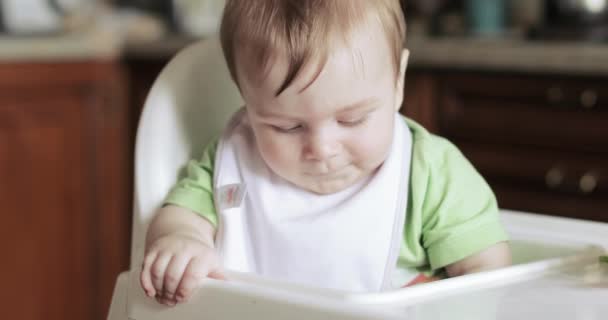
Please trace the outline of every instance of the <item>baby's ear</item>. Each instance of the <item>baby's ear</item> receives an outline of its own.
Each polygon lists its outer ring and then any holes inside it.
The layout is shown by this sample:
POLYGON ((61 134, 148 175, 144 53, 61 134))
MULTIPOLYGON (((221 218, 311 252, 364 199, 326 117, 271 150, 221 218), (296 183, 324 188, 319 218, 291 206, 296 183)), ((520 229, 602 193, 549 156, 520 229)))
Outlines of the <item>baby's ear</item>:
POLYGON ((399 75, 397 81, 396 94, 396 98, 395 103, 396 101, 395 110, 397 111, 400 109, 403 102, 405 75, 408 63, 409 57, 409 50, 403 49, 401 56, 399 75))
POLYGON ((401 56, 400 69, 400 78, 402 79, 404 78, 408 63, 410 53, 408 49, 403 49, 401 56))

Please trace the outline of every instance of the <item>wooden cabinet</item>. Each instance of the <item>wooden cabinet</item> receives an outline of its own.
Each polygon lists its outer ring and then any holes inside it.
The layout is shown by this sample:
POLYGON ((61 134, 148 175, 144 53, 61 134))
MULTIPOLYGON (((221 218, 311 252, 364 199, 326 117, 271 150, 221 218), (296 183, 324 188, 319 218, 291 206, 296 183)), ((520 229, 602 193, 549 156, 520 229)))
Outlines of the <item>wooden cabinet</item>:
POLYGON ((404 113, 419 120, 433 131, 453 141, 463 152, 488 181, 495 191, 501 207, 608 222, 608 77, 576 77, 439 70, 415 70, 406 82, 411 84, 415 89, 407 89, 404 113))
POLYGON ((134 122, 133 128, 136 128, 141 112, 148 94, 155 80, 171 58, 171 56, 163 56, 155 58, 136 57, 125 57, 125 67, 128 74, 130 93, 129 97, 130 99, 129 103, 132 110, 132 118, 134 122))
POLYGON ((112 63, 80 63, 40 64, 0 64, 0 199, 2 214, 0 249, 4 254, 0 268, 5 287, 1 295, 3 318, 28 320, 47 319, 105 319, 116 276, 121 271, 127 269, 131 212, 131 139, 128 128, 129 115, 125 100, 125 79, 120 67, 112 63))

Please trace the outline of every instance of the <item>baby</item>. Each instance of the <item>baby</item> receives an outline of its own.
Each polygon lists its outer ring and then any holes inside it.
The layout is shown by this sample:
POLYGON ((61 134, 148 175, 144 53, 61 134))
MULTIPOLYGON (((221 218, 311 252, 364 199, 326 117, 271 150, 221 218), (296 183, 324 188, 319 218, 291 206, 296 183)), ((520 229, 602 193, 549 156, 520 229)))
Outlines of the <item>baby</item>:
POLYGON ((404 48, 405 24, 399 0, 227 0, 221 27, 221 43, 230 72, 245 102, 245 106, 235 114, 220 137, 207 146, 201 160, 189 162, 187 176, 176 184, 149 226, 140 282, 147 295, 168 306, 187 301, 205 278, 225 279, 224 270, 236 270, 306 285, 356 292, 376 292, 396 288, 419 281, 421 274, 430 275, 441 272, 450 277, 507 266, 511 259, 507 236, 500 223, 495 197, 483 179, 452 143, 428 132, 418 124, 399 115, 398 111, 403 101, 404 76, 409 53, 404 48))

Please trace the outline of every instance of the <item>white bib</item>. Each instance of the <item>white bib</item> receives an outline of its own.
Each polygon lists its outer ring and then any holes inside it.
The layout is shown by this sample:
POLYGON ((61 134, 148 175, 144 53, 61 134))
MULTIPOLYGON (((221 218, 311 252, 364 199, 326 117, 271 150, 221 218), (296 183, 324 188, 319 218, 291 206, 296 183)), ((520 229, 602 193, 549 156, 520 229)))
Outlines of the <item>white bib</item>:
POLYGON ((386 160, 373 176, 344 191, 329 195, 319 195, 297 187, 275 174, 265 163, 258 151, 253 134, 243 109, 234 115, 220 140, 215 161, 214 193, 219 222, 216 245, 225 269, 243 272, 251 272, 276 279, 314 286, 354 292, 374 292, 390 288, 402 240, 408 198, 409 174, 412 143, 411 134, 402 118, 395 113, 395 127, 391 149, 386 160))

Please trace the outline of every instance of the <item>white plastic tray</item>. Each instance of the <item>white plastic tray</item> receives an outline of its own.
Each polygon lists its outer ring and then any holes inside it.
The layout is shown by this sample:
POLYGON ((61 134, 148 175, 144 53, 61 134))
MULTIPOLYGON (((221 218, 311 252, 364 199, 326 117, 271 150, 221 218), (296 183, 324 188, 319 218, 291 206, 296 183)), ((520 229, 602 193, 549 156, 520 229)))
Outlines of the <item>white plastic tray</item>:
MULTIPOLYGON (((231 281, 208 280, 191 302, 171 308, 158 305, 155 301, 145 297, 139 286, 137 272, 131 272, 125 309, 128 318, 137 320, 242 319, 413 319, 421 320, 436 319, 518 319, 531 317, 555 320, 564 319, 605 319, 608 312, 608 268, 597 261, 599 256, 606 253, 608 246, 608 224, 581 221, 505 211, 503 218, 511 237, 515 265, 504 269, 459 277, 380 294, 352 294, 345 292, 309 288, 270 280, 250 275, 230 274, 231 281)), ((110 319, 124 319, 114 317, 121 312, 112 312, 110 319)), ((114 303, 113 309, 120 308, 114 303)))

